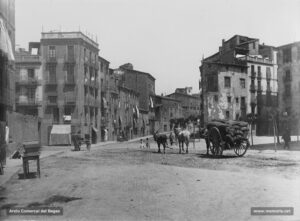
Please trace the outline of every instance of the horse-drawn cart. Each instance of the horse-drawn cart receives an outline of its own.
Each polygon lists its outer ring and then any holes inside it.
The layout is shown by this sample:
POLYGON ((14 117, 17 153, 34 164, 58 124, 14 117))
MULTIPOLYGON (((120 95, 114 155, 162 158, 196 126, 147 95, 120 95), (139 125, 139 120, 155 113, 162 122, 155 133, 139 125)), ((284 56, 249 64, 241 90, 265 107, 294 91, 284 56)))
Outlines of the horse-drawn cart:
POLYGON ((89 134, 85 134, 83 138, 81 134, 72 134, 71 136, 73 144, 74 144, 74 150, 76 151, 80 151, 80 149, 82 144, 86 144, 87 151, 88 149, 89 151, 91 147, 91 143, 89 134))
POLYGON ((208 143, 211 153, 215 156, 220 156, 223 154, 223 150, 233 149, 236 155, 240 157, 244 155, 247 151, 250 145, 248 138, 248 133, 249 131, 247 123, 242 121, 227 121, 215 120, 207 123, 207 127, 206 142, 208 143))

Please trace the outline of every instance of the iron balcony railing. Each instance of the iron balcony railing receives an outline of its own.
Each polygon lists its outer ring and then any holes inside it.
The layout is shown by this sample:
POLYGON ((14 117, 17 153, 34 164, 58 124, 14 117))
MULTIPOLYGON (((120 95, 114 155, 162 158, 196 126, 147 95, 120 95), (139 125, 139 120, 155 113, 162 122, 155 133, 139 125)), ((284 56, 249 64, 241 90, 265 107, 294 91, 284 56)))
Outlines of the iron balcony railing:
POLYGON ((17 77, 16 80, 16 84, 21 85, 27 85, 32 86, 37 85, 41 85, 41 79, 36 78, 38 77, 25 78, 17 77))
POLYGON ((76 97, 74 96, 66 96, 64 100, 65 101, 65 105, 76 105, 76 97))
POLYGON ((34 98, 30 98, 24 99, 17 98, 16 100, 16 104, 19 106, 40 106, 42 102, 41 101, 34 98))

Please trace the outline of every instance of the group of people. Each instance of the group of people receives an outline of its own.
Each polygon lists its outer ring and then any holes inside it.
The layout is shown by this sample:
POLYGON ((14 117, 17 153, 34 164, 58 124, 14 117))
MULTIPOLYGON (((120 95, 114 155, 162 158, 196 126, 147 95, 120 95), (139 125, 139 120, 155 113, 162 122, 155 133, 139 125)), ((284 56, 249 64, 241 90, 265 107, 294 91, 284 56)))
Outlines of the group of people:
POLYGON ((140 139, 140 148, 143 149, 145 148, 150 149, 150 145, 149 138, 146 138, 145 141, 142 139, 140 139))

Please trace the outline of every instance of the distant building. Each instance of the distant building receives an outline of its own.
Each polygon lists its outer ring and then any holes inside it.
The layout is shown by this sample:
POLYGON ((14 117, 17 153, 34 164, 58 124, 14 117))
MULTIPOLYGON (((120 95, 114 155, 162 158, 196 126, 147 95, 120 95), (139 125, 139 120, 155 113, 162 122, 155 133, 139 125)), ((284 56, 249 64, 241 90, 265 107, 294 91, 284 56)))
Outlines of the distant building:
POLYGON ((99 49, 97 43, 82 33, 80 32, 43 32, 41 40, 41 53, 43 72, 43 84, 44 88, 43 95, 43 104, 42 115, 44 124, 46 127, 42 133, 42 139, 43 143, 47 143, 49 132, 53 124, 71 124, 73 133, 90 134, 93 143, 98 142, 100 138, 100 84, 98 55, 99 49))
POLYGON ((111 78, 111 69, 109 69, 110 62, 105 59, 102 57, 98 56, 99 64, 100 89, 100 95, 101 107, 100 111, 101 125, 101 141, 112 140, 110 139, 114 140, 115 139, 111 137, 114 136, 112 128, 109 124, 111 125, 112 114, 113 113, 108 110, 111 110, 111 106, 112 104, 107 102, 110 100, 111 94, 111 85, 110 85, 113 81, 111 78))
POLYGON ((15 91, 14 72, 14 59, 15 37, 15 0, 0 0, 0 61, 0 121, 7 121, 6 115, 6 111, 11 111, 15 110, 14 102, 15 98, 14 95, 15 91))
POLYGON ((201 76, 202 103, 201 107, 202 118, 202 122, 206 122, 212 119, 235 119, 246 120, 248 113, 257 114, 259 119, 257 125, 257 133, 260 135, 269 133, 272 128, 271 122, 269 120, 270 111, 277 107, 277 68, 276 49, 270 46, 260 45, 258 39, 235 35, 231 39, 222 41, 222 45, 217 53, 204 59, 200 68, 201 76))
POLYGON ((151 74, 133 69, 133 65, 129 63, 128 63, 121 66, 113 72, 123 75, 123 79, 122 79, 124 87, 134 90, 137 93, 139 93, 139 108, 143 110, 144 111, 148 112, 148 116, 149 124, 145 125, 149 128, 144 130, 146 131, 150 131, 148 132, 153 133, 155 128, 156 123, 157 123, 155 119, 153 98, 155 95, 155 79, 151 74))
POLYGON ((184 88, 177 88, 174 93, 168 95, 166 96, 180 101, 181 103, 182 109, 182 113, 184 118, 187 118, 191 116, 199 116, 200 114, 200 94, 193 94, 191 93, 192 89, 192 87, 188 87, 184 88))
POLYGON ((42 69, 40 56, 39 52, 40 46, 39 44, 31 43, 29 45, 29 51, 25 51, 25 49, 20 49, 15 52, 15 65, 16 69, 15 76, 16 87, 15 85, 16 93, 15 91, 16 103, 16 111, 23 114, 37 116, 41 116, 42 95, 43 91, 42 84, 42 69), (36 54, 33 53, 33 49, 36 49, 36 54))
POLYGON ((121 85, 119 85, 119 103, 120 101, 118 108, 118 126, 119 130, 117 132, 118 136, 124 134, 128 139, 132 139, 140 136, 140 132, 139 128, 142 126, 139 123, 138 119, 140 116, 140 112, 138 107, 139 103, 138 104, 139 93, 138 93, 134 90, 125 87, 121 85))
POLYGON ((292 133, 298 134, 300 125, 299 123, 300 109, 300 42, 296 42, 278 47, 278 75, 279 99, 279 105, 280 113, 282 114, 287 111, 288 116, 294 116, 293 120, 295 121, 291 125, 292 133))
POLYGON ((169 131, 173 129, 171 124, 170 121, 172 119, 178 119, 183 117, 182 112, 181 102, 178 100, 168 97, 155 95, 155 115, 158 122, 159 123, 158 128, 155 129, 161 132, 165 132, 169 131))

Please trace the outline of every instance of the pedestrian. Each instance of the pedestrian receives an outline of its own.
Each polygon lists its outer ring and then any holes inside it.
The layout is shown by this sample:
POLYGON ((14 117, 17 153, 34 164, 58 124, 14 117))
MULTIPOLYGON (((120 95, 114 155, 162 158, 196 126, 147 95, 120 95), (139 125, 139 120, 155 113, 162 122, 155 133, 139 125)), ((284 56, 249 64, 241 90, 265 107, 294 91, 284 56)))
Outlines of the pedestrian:
POLYGON ((149 138, 146 138, 146 148, 149 149, 150 149, 150 147, 149 138))
POLYGON ((145 148, 143 139, 140 139, 140 149, 144 149, 145 148))
POLYGON ((286 127, 283 133, 282 138, 284 141, 284 149, 288 149, 290 148, 289 144, 290 140, 291 142, 290 131, 288 127, 286 127))

